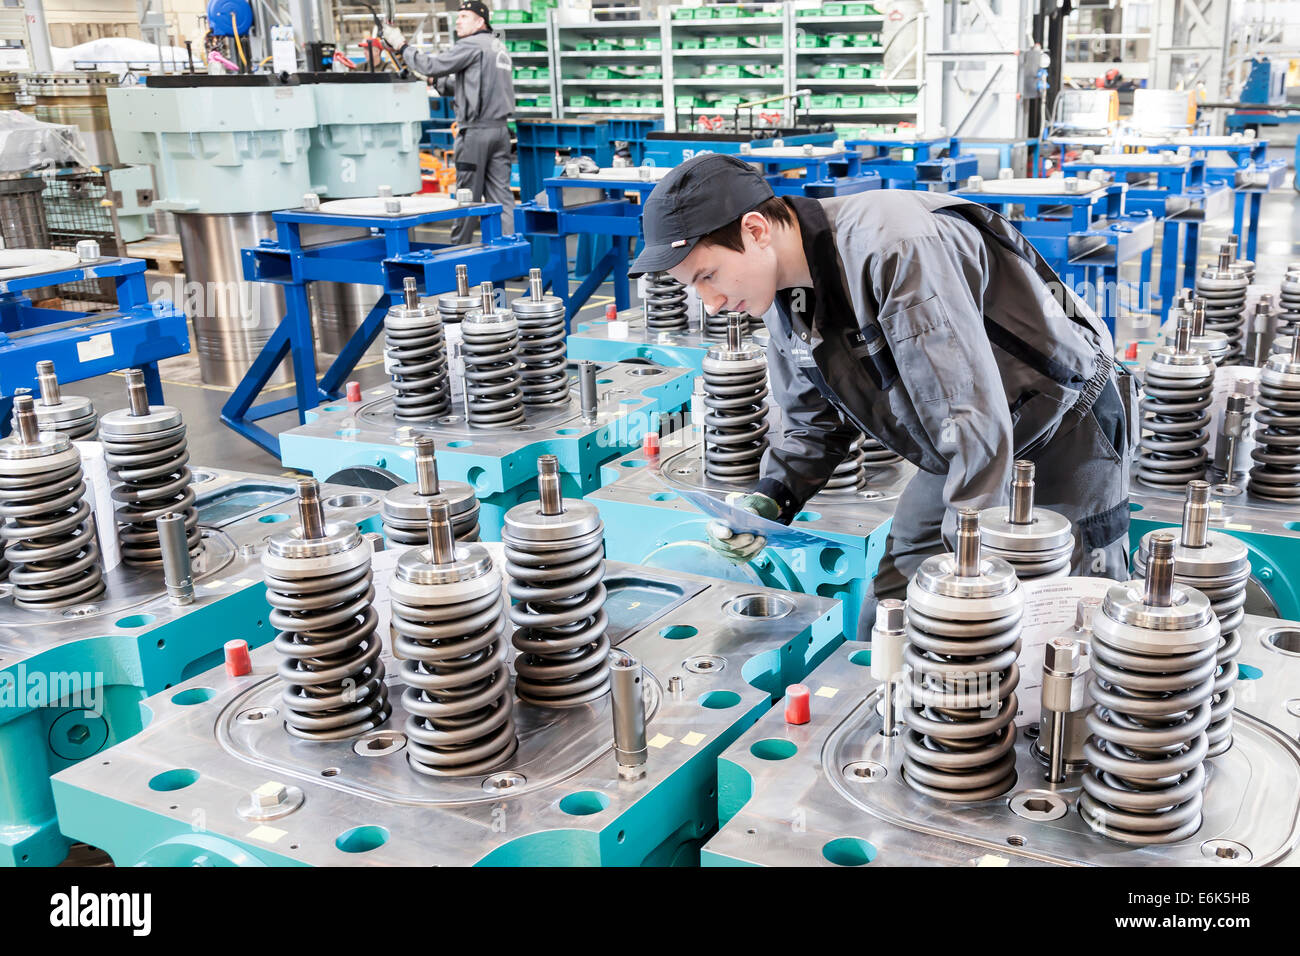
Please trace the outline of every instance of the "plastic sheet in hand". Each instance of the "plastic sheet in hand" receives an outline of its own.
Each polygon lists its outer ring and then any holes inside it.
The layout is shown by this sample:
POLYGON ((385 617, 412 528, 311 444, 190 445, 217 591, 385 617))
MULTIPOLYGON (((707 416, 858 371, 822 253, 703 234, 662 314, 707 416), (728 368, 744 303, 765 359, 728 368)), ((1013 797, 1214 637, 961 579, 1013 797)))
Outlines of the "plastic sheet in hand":
POLYGON ((708 516, 719 521, 737 534, 748 533, 764 537, 768 547, 786 548, 819 547, 826 545, 826 538, 796 530, 743 509, 735 507, 705 492, 689 490, 669 484, 659 479, 664 486, 708 516))

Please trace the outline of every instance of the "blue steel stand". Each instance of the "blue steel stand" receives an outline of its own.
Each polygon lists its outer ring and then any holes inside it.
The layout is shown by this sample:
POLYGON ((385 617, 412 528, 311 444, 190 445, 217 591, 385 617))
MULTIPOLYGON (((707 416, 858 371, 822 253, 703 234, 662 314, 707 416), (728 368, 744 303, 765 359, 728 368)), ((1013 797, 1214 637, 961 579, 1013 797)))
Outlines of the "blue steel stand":
MULTIPOLYGON (((645 200, 658 181, 644 180, 630 167, 626 178, 596 177, 554 177, 544 180, 547 206, 532 202, 520 203, 515 212, 520 235, 547 240, 550 249, 542 269, 545 283, 566 306, 566 326, 607 278, 613 280, 616 309, 623 310, 630 307, 630 288, 627 276, 630 259, 628 238, 633 239, 632 254, 642 245, 641 218, 645 200), (570 235, 612 237, 616 240, 581 280, 577 289, 570 293, 567 250, 567 240, 570 235), (562 197, 566 189, 602 190, 602 199, 565 207, 562 197), (630 192, 638 193, 640 202, 632 203, 625 195, 630 192)), ((834 196, 881 188, 880 175, 863 168, 857 154, 845 152, 830 156, 776 158, 748 155, 741 158, 764 167, 765 175, 778 195, 834 196), (806 176, 787 179, 781 170, 806 167, 806 176)))
MULTIPOLYGON (((1162 252, 1159 289, 1161 324, 1166 320, 1180 289, 1194 287, 1201 224, 1226 210, 1229 191, 1227 184, 1206 182, 1206 161, 1201 158, 1188 158, 1170 162, 1145 154, 1120 154, 1114 157, 1103 154, 1090 159, 1065 163, 1062 168, 1066 175, 1084 177, 1094 170, 1102 170, 1120 179, 1136 173, 1145 179, 1140 183, 1129 182, 1125 207, 1131 213, 1148 213, 1162 223, 1162 252), (1180 243, 1180 231, 1185 229, 1184 241, 1180 243), (1181 280, 1179 276, 1180 260, 1182 265, 1181 280)), ((1151 249, 1143 254, 1139 308, 1145 312, 1152 312, 1149 293, 1151 270, 1151 249)))
POLYGON ((1206 157, 1211 153, 1223 153, 1232 159, 1234 166, 1206 166, 1207 183, 1223 183, 1235 189, 1233 234, 1245 238, 1240 250, 1241 257, 1254 261, 1256 257, 1262 195, 1281 185, 1285 178, 1286 164, 1284 160, 1269 160, 1267 156, 1268 142, 1264 140, 1255 139, 1224 143, 1221 137, 1206 137, 1207 143, 1195 143, 1196 137, 1183 137, 1176 142, 1149 146, 1154 151, 1166 151, 1188 146, 1193 156, 1206 157), (1249 200, 1249 217, 1245 209, 1249 200))
POLYGON ((546 240, 549 252, 542 268, 545 283, 565 305, 567 335, 570 320, 588 301, 597 288, 608 278, 613 279, 616 307, 626 309, 630 303, 628 238, 634 239, 635 250, 641 246, 641 215, 645 200, 658 182, 640 179, 634 168, 629 168, 626 179, 549 177, 543 181, 547 202, 546 207, 534 202, 521 203, 516 209, 516 221, 521 235, 546 240), (567 238, 574 234, 609 237, 615 240, 581 281, 576 291, 570 292, 567 247, 567 238), (563 203, 564 190, 574 188, 602 190, 602 199, 567 207, 563 203), (637 192, 640 201, 634 204, 625 196, 629 192, 637 192))
POLYGON ((1088 303, 1114 333, 1118 310, 1117 295, 1119 265, 1150 251, 1154 237, 1154 222, 1149 213, 1129 214, 1125 205, 1127 185, 1113 184, 1085 192, 986 192, 981 189, 960 189, 955 194, 1006 215, 1010 206, 1024 206, 1024 218, 1011 220, 1065 283, 1088 303))
POLYGON ((38 389, 34 365, 41 360, 53 360, 60 383, 65 384, 128 368, 141 369, 151 404, 164 403, 157 361, 190 351, 186 314, 169 301, 148 302, 144 260, 106 257, 67 268, 0 281, 0 435, 9 433, 13 394, 20 388, 38 389), (113 278, 117 303, 117 312, 86 312, 36 308, 24 293, 28 290, 92 279, 113 278))
POLYGON ((812 198, 824 198, 858 193, 882 188, 882 177, 854 150, 843 150, 821 155, 770 156, 761 148, 748 153, 742 152, 737 156, 749 163, 761 166, 763 174, 776 195, 800 195, 812 198), (785 175, 789 170, 804 169, 803 176, 792 177, 785 175))
POLYGON ((955 137, 942 137, 902 141, 895 137, 868 137, 846 141, 846 147, 859 150, 869 148, 876 151, 872 158, 864 160, 864 167, 875 171, 881 176, 884 188, 923 189, 942 184, 948 191, 978 172, 978 159, 975 155, 961 152, 960 141, 955 137), (909 160, 893 154, 906 150, 913 152, 909 160))
POLYGON ((279 459, 279 439, 254 422, 297 408, 300 424, 310 409, 339 396, 341 387, 381 329, 388 307, 401 298, 404 278, 414 277, 425 295, 455 287, 455 265, 467 264, 471 282, 500 281, 527 273, 529 245, 521 238, 501 235, 499 204, 478 204, 434 212, 391 215, 347 215, 301 210, 276 211, 277 237, 241 251, 246 280, 270 282, 284 286, 286 313, 222 409, 223 422, 279 459), (318 382, 316 375, 316 357, 306 285, 313 280, 380 286, 384 293, 318 382), (436 221, 479 216, 483 243, 469 247, 412 242, 410 230, 436 221), (253 405, 283 358, 290 355, 295 381, 295 395, 253 405), (303 248, 301 227, 322 226, 371 229, 366 237, 303 248))

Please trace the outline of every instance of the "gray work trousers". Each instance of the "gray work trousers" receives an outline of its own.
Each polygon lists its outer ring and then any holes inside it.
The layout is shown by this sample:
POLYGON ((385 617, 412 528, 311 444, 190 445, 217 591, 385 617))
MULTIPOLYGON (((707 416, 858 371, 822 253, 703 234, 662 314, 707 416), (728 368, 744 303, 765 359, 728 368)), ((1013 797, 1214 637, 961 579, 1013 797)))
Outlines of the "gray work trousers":
MULTIPOLYGON (((1075 425, 1054 436, 1040 451, 1027 456, 1036 462, 1034 505, 1061 513, 1074 524, 1076 543, 1071 565, 1071 574, 1128 580, 1129 467, 1131 428, 1114 380, 1104 386, 1092 408, 1075 425)), ((909 580, 927 557, 949 551, 942 540, 943 490, 947 475, 918 472, 900 495, 882 559, 870 594, 864 599, 859 619, 858 641, 870 641, 877 601, 888 598, 904 599, 909 580)))
MULTIPOLYGON (((502 234, 512 234, 514 199, 510 188, 511 158, 509 129, 503 125, 499 127, 475 127, 458 130, 454 148, 454 162, 457 173, 457 189, 469 189, 474 200, 498 203, 503 207, 501 222, 502 234)), ((472 242, 478 220, 474 217, 453 220, 451 239, 454 244, 467 244, 472 242)))

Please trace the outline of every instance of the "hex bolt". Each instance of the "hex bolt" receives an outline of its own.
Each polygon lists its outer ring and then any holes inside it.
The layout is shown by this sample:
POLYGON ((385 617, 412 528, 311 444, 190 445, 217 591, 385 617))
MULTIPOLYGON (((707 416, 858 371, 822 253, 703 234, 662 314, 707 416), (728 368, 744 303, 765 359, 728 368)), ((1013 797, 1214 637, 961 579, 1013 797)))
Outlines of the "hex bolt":
POLYGON ((598 412, 597 367, 594 362, 583 360, 579 366, 580 396, 581 416, 584 422, 593 423, 597 420, 598 412))
POLYGON ((880 732, 882 736, 893 736, 897 734, 896 699, 904 663, 904 647, 906 643, 905 618, 905 603, 896 599, 884 599, 877 606, 875 624, 872 631, 872 641, 870 671, 872 677, 884 685, 884 706, 882 723, 880 732))
POLYGON ((288 794, 287 787, 279 782, 269 781, 252 790, 251 798, 254 805, 260 809, 266 810, 275 809, 283 803, 288 794))
POLYGON ((304 194, 302 203, 303 208, 309 211, 317 211, 321 208, 321 203, 319 195, 315 193, 309 192, 304 194))
POLYGON ((1081 660, 1081 649, 1076 640, 1062 635, 1045 644, 1041 692, 1041 709, 1045 726, 1040 734, 1040 743, 1044 744, 1049 760, 1048 780, 1053 783, 1061 783, 1065 778, 1066 755, 1065 750, 1066 719, 1070 713, 1082 708, 1084 685, 1078 678, 1081 660))
POLYGON ((644 777, 648 750, 646 737, 645 704, 641 691, 641 664, 634 656, 619 650, 610 651, 609 659, 615 755, 620 779, 631 781, 644 777))
POLYGON ((159 517, 156 522, 159 540, 165 588, 170 602, 178 607, 193 604, 195 595, 190 554, 188 549, 187 534, 184 514, 169 513, 159 517))

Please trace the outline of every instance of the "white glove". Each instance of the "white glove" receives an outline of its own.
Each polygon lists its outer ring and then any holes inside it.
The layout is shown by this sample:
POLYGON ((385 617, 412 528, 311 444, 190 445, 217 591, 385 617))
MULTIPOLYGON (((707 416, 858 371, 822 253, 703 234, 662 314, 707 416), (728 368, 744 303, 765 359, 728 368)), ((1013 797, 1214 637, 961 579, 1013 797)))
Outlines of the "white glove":
POLYGON ((391 23, 385 26, 382 33, 382 38, 386 45, 390 47, 394 52, 400 51, 406 44, 406 40, 404 35, 401 30, 391 23))
MULTIPOLYGON (((734 564, 746 564, 756 558, 766 545, 765 537, 746 532, 738 533, 719 520, 713 520, 706 527, 706 540, 713 549, 734 564)), ((770 520, 775 520, 779 512, 779 506, 776 501, 762 494, 733 492, 726 496, 725 503, 770 520)))

